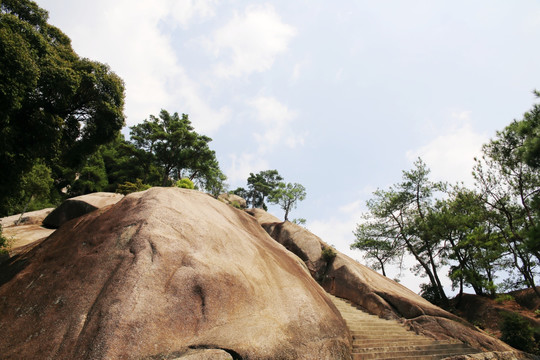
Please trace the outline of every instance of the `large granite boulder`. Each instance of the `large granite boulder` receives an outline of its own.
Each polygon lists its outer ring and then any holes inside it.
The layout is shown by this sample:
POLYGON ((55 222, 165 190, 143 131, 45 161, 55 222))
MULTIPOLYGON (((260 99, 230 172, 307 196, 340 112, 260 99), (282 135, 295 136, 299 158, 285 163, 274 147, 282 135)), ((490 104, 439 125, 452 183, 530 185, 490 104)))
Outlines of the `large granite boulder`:
POLYGON ((436 339, 454 339, 462 341, 476 348, 489 351, 509 351, 514 350, 501 341, 477 329, 460 318, 432 304, 407 288, 361 264, 336 250, 324 251, 331 248, 319 238, 307 230, 290 222, 274 221, 273 217, 265 215, 262 209, 252 209, 248 211, 273 238, 299 257, 304 261, 313 277, 330 293, 339 297, 347 299, 356 304, 368 312, 389 319, 394 319, 406 323, 409 327, 417 332, 436 339))
POLYGON ((44 239, 51 235, 55 230, 42 227, 38 225, 22 225, 18 226, 14 226, 3 229, 3 235, 12 241, 10 245, 10 253, 14 253, 20 248, 44 239))
POLYGON ((239 196, 234 194, 225 193, 218 196, 218 200, 219 200, 227 204, 239 209, 246 209, 247 205, 246 200, 243 198, 239 196))
POLYGON ((98 192, 71 198, 66 200, 43 220, 43 225, 47 227, 55 229, 58 228, 66 222, 70 220, 81 216, 103 207, 115 204, 122 199, 124 195, 114 193, 98 192))
POLYGON ((130 194, 114 206, 101 208, 67 223, 27 253, 14 257, 0 268, 0 351, 3 359, 210 359, 215 357, 242 359, 350 359, 350 337, 344 321, 322 288, 313 280, 300 259, 272 239, 251 216, 197 191, 175 188, 153 188, 144 192, 130 194))
POLYGON ((4 229, 10 227, 24 225, 41 225, 43 221, 55 208, 47 208, 43 209, 24 213, 21 218, 21 214, 18 214, 2 218, 0 218, 0 224, 4 229))

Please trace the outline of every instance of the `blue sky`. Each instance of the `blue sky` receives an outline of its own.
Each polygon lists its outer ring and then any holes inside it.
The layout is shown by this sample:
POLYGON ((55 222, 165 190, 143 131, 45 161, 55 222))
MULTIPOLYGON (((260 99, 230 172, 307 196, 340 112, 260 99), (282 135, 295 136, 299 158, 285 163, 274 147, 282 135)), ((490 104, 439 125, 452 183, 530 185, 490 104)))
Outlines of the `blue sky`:
MULTIPOLYGON (((126 82, 126 105, 127 125, 131 126, 164 109, 188 114, 197 131, 213 138, 211 146, 216 152, 231 189, 244 185, 249 173, 276 168, 288 182, 298 182, 306 187, 308 196, 289 217, 307 218, 307 228, 340 250, 361 261, 361 253, 347 249, 354 239, 352 233, 371 194, 376 188, 385 188, 400 180, 402 170, 410 169, 414 160, 420 155, 431 169, 434 180, 473 182, 470 175, 474 156, 478 155, 482 144, 530 108, 534 101, 532 90, 540 87, 540 2, 532 0, 422 1, 311 1, 117 0, 113 1, 39 0, 38 4, 49 11, 50 23, 59 27, 71 38, 75 51, 81 56, 107 63, 126 82)), ((419 280, 407 276, 402 282, 416 291, 419 280)), ((279 208, 270 208, 280 218, 284 214, 279 208)))

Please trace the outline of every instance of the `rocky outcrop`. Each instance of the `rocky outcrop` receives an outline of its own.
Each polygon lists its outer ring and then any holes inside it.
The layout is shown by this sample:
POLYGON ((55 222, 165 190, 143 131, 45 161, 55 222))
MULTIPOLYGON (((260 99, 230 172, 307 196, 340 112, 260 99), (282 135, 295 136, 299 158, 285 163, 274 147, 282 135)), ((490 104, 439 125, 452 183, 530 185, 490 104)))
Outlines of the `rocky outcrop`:
POLYGON ((370 313, 388 319, 395 319, 403 322, 418 333, 437 339, 454 339, 462 341, 478 349, 489 351, 508 351, 513 349, 504 343, 480 331, 460 318, 432 304, 420 296, 403 286, 377 273, 338 251, 334 251, 334 256, 325 255, 325 250, 330 247, 316 236, 305 229, 293 223, 276 221, 264 214, 264 210, 252 209, 248 212, 255 217, 261 225, 273 238, 302 259, 306 264, 312 275, 329 293, 348 300, 364 309, 370 313))
POLYGON ((538 357, 533 355, 521 352, 513 351, 508 351, 504 352, 487 352, 475 354, 463 355, 453 356, 444 358, 443 360, 538 360, 538 357))
POLYGON ((10 253, 16 252, 20 248, 44 239, 51 235, 55 230, 42 227, 38 225, 23 225, 19 226, 14 226, 3 229, 3 235, 12 240, 10 248, 10 253))
POLYGON ((245 199, 239 196, 234 194, 224 193, 225 194, 220 194, 217 199, 227 204, 239 209, 246 209, 247 205, 245 199))
POLYGON ((190 350, 180 356, 173 359, 174 360, 210 360, 208 359, 215 360, 232 360, 234 359, 231 354, 226 351, 219 349, 204 349, 202 350, 190 350))
POLYGON ((17 226, 17 222, 19 222, 18 226, 23 225, 41 225, 45 217, 47 217, 55 208, 46 208, 44 209, 35 211, 27 212, 21 218, 21 214, 14 215, 6 217, 0 219, 0 225, 5 229, 9 227, 17 226))
POLYGON ((325 245, 321 240, 306 229, 302 227, 289 222, 282 222, 278 219, 275 223, 273 217, 266 217, 261 214, 262 210, 258 209, 252 209, 249 213, 260 213, 259 219, 266 222, 261 223, 263 227, 270 235, 273 238, 303 260, 313 277, 321 281, 327 270, 327 261, 323 258, 322 253, 325 245), (269 219, 272 222, 267 222, 269 219))
POLYGON ((114 193, 98 192, 68 199, 48 215, 43 221, 44 226, 55 229, 58 228, 66 222, 70 220, 81 216, 103 207, 115 204, 123 198, 123 195, 114 193))
POLYGON ((175 188, 153 188, 144 192, 130 194, 113 206, 101 208, 67 223, 30 251, 12 258, 0 268, 0 351, 3 359, 40 358, 69 359, 204 359, 204 352, 213 352, 225 359, 350 359, 350 342, 348 330, 338 311, 320 286, 313 280, 300 259, 273 240, 251 216, 197 191, 175 188))

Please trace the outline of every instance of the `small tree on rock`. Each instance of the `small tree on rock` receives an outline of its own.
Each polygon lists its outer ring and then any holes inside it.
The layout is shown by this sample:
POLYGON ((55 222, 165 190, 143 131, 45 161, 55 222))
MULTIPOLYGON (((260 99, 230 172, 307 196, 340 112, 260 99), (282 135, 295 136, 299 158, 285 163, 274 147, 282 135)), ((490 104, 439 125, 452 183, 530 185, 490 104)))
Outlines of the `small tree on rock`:
POLYGON ((303 201, 306 196, 306 191, 305 187, 300 184, 296 183, 279 183, 276 189, 271 193, 269 197, 269 201, 274 204, 278 204, 285 212, 284 220, 287 221, 289 212, 297 206, 298 201, 303 201))

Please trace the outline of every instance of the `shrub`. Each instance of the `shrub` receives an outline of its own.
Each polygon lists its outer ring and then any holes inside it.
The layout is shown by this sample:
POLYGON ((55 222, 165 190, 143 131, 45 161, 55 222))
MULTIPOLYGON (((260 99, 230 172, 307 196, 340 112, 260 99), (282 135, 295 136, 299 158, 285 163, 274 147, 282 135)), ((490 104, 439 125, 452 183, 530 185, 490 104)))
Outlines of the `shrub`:
POLYGON ((509 294, 498 294, 495 299, 496 302, 499 303, 503 303, 503 302, 515 300, 513 296, 509 294))
POLYGON ((420 296, 422 297, 433 304, 438 305, 442 305, 442 300, 438 291, 437 287, 433 286, 433 285, 429 283, 427 284, 421 284, 420 287, 420 296))
POLYGON ((235 200, 234 200, 230 202, 230 205, 235 208, 238 209, 242 210, 243 208, 239 202, 235 200))
POLYGON ((7 253, 9 249, 11 244, 10 240, 3 235, 2 230, 2 226, 0 223, 0 255, 5 254, 7 253))
POLYGON ((329 262, 335 258, 337 254, 333 248, 331 247, 324 247, 322 250, 322 259, 327 262, 329 262))
POLYGON ((520 350, 531 353, 536 352, 536 346, 534 336, 534 331, 531 325, 522 317, 518 314, 514 313, 505 313, 503 321, 500 328, 502 334, 500 339, 513 347, 520 350))
POLYGON ((194 189, 194 183, 188 178, 182 178, 175 183, 175 187, 176 186, 180 188, 190 189, 194 189))
POLYGON ((145 184, 143 184, 141 179, 136 179, 136 183, 132 183, 127 181, 123 184, 119 184, 117 189, 116 192, 125 195, 135 192, 143 191, 148 189, 152 186, 145 184))

